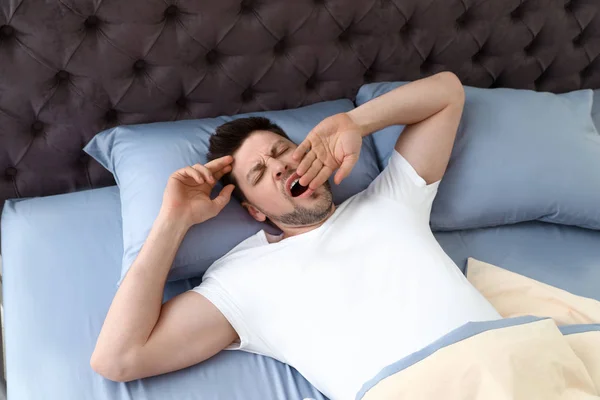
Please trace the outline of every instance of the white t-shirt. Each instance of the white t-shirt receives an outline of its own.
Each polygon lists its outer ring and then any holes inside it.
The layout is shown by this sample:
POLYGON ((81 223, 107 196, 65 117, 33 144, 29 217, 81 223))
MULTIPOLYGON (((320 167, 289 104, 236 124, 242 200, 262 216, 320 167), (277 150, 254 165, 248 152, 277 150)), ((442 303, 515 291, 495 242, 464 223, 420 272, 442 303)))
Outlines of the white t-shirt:
POLYGON ((223 313, 240 337, 240 343, 229 347, 272 357, 294 367, 321 392, 333 400, 354 399, 363 384, 377 375, 381 369, 421 349, 452 330, 468 322, 500 319, 500 315, 470 283, 438 244, 429 227, 429 215, 439 182, 428 185, 399 153, 394 151, 388 166, 366 190, 345 201, 323 225, 309 232, 270 244, 263 230, 244 241, 210 267, 199 286, 193 289, 207 298, 223 313))

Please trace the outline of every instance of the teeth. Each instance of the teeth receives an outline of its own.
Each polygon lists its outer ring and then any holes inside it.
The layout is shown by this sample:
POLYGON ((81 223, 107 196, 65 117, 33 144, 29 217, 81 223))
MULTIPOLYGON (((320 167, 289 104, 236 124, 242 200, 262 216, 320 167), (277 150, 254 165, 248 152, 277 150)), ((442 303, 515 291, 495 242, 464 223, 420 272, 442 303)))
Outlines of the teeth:
POLYGON ((299 178, 295 180, 294 180, 290 186, 290 189, 296 184, 299 182, 299 178))

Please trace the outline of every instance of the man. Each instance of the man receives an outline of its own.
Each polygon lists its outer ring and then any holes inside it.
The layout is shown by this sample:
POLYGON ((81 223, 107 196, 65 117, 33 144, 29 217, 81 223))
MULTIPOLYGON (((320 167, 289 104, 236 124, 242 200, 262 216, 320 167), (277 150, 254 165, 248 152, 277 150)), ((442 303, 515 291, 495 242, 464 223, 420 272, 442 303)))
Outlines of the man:
POLYGON ((361 386, 385 367, 421 349, 466 322, 500 319, 498 313, 471 285, 437 243, 429 228, 430 207, 448 163, 464 103, 464 92, 458 77, 446 72, 402 86, 351 111, 329 117, 316 126, 298 147, 290 141, 279 127, 264 119, 236 120, 220 127, 211 139, 210 163, 181 169, 172 175, 165 190, 162 208, 144 246, 116 294, 99 337, 90 365, 99 373, 112 380, 127 381, 180 369, 203 361, 224 349, 238 349, 270 356, 295 367, 324 394, 333 399, 353 399, 361 386), (200 286, 161 305, 163 287, 175 254, 188 228, 217 215, 228 202, 234 187, 245 208, 258 221, 268 220, 281 229, 283 235, 275 237, 262 231, 247 239, 209 268, 200 286), (359 156, 363 136, 397 123, 407 125, 396 145, 388 166, 366 190, 335 207, 327 180, 337 169, 334 181, 337 185, 350 173, 359 156), (209 196, 213 185, 222 178, 229 183, 213 201, 209 196))

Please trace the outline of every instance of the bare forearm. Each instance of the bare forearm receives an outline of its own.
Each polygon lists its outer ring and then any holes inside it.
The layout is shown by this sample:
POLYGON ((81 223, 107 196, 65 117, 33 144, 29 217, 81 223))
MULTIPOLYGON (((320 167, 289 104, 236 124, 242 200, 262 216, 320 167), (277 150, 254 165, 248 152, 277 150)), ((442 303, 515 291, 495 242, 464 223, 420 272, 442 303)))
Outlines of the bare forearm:
POLYGON ((150 233, 144 245, 120 286, 113 300, 97 342, 96 351, 105 351, 123 356, 124 353, 131 352, 145 344, 156 324, 161 312, 163 292, 166 279, 176 253, 187 230, 186 225, 161 213, 156 220, 150 233))
POLYGON ((392 125, 409 125, 418 123, 436 114, 463 96, 462 85, 456 76, 450 73, 444 72, 403 85, 356 108, 348 113, 352 120, 363 128, 364 136, 392 125))
POLYGON ((122 282, 114 298, 99 336, 90 364, 95 371, 108 379, 123 382, 160 373, 169 372, 205 360, 224 348, 236 338, 236 332, 221 313, 204 297, 188 293, 181 294, 163 305, 162 301, 165 282, 174 259, 188 228, 214 217, 228 204, 234 185, 227 185, 213 200, 210 196, 216 183, 225 174, 231 172, 232 156, 226 156, 210 161, 204 165, 196 164, 182 168, 171 174, 165 188, 161 210, 140 253, 122 282))

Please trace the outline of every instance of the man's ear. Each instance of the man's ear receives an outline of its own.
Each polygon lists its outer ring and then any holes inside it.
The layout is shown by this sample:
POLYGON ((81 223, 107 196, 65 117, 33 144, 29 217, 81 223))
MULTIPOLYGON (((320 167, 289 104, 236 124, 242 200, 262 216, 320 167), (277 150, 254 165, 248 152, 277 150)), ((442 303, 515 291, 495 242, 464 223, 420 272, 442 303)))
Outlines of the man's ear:
POLYGON ((242 205, 248 212, 253 218, 259 222, 264 222, 266 219, 266 215, 259 210, 248 202, 244 201, 243 203, 242 201, 242 205))

